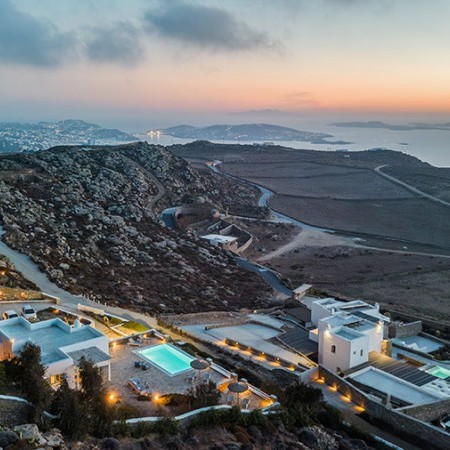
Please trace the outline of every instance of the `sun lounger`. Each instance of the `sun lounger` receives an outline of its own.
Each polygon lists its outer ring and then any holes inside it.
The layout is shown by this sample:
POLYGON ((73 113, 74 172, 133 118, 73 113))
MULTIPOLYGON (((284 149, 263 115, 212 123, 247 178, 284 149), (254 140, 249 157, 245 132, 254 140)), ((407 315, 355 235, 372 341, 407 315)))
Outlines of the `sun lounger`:
POLYGON ((149 389, 147 384, 142 382, 140 378, 130 378, 127 383, 130 388, 139 395, 151 395, 151 393, 149 389))

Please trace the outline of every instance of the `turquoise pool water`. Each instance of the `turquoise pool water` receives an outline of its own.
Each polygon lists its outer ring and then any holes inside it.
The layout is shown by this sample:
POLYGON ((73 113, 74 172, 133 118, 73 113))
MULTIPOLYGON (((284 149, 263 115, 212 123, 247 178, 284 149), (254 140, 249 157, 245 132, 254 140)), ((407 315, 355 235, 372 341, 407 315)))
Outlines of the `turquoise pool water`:
POLYGON ((173 376, 188 370, 191 369, 190 363, 194 360, 194 358, 179 350, 175 347, 169 344, 159 344, 139 350, 138 353, 144 358, 157 367, 171 376, 173 376))
POLYGON ((446 379, 450 377, 450 370, 444 368, 439 366, 436 366, 426 370, 426 372, 437 377, 442 379, 446 379))

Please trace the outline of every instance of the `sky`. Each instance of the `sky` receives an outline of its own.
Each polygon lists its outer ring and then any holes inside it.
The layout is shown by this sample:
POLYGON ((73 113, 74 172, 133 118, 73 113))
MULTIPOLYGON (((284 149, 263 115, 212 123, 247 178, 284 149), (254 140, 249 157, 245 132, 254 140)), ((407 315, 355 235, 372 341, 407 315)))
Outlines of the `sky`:
POLYGON ((204 125, 220 121, 245 122, 247 118, 257 116, 277 123, 291 117, 322 117, 328 120, 370 118, 404 122, 418 118, 430 121, 450 119, 450 1, 444 0, 161 0, 0 0, 0 121, 31 121, 79 118, 131 130, 185 123, 204 125))

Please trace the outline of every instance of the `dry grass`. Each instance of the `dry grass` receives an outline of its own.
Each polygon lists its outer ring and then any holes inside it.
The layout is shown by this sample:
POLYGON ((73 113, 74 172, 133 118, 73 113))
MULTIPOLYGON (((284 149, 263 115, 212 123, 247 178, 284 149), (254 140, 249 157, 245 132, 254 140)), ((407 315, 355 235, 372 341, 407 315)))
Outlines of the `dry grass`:
POLYGON ((27 290, 16 288, 12 288, 4 286, 0 286, 0 301, 16 301, 37 300, 41 300, 45 298, 42 293, 38 291, 31 290, 27 290))

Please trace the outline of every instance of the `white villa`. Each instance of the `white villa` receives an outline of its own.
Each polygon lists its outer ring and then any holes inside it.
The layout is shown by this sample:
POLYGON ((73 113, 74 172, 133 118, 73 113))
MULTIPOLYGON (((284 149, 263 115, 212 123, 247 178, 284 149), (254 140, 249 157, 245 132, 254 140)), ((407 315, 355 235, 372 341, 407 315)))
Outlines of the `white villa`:
POLYGON ((316 328, 310 330, 309 335, 310 339, 318 343, 319 364, 336 373, 355 367, 368 361, 369 353, 373 351, 381 352, 384 332, 384 324, 390 319, 380 313, 378 304, 372 305, 360 300, 348 302, 339 301, 333 298, 321 299, 305 297, 303 302, 311 311, 311 321, 316 328))
POLYGON ((70 387, 78 387, 77 366, 81 358, 92 361, 95 365, 105 371, 105 376, 109 381, 111 374, 108 338, 90 325, 83 326, 77 321, 72 327, 58 318, 30 324, 23 316, 6 320, 0 321, 0 360, 9 359, 21 351, 27 342, 31 342, 41 347, 41 361, 47 368, 46 375, 52 385, 59 384, 63 375, 67 377, 70 387))

